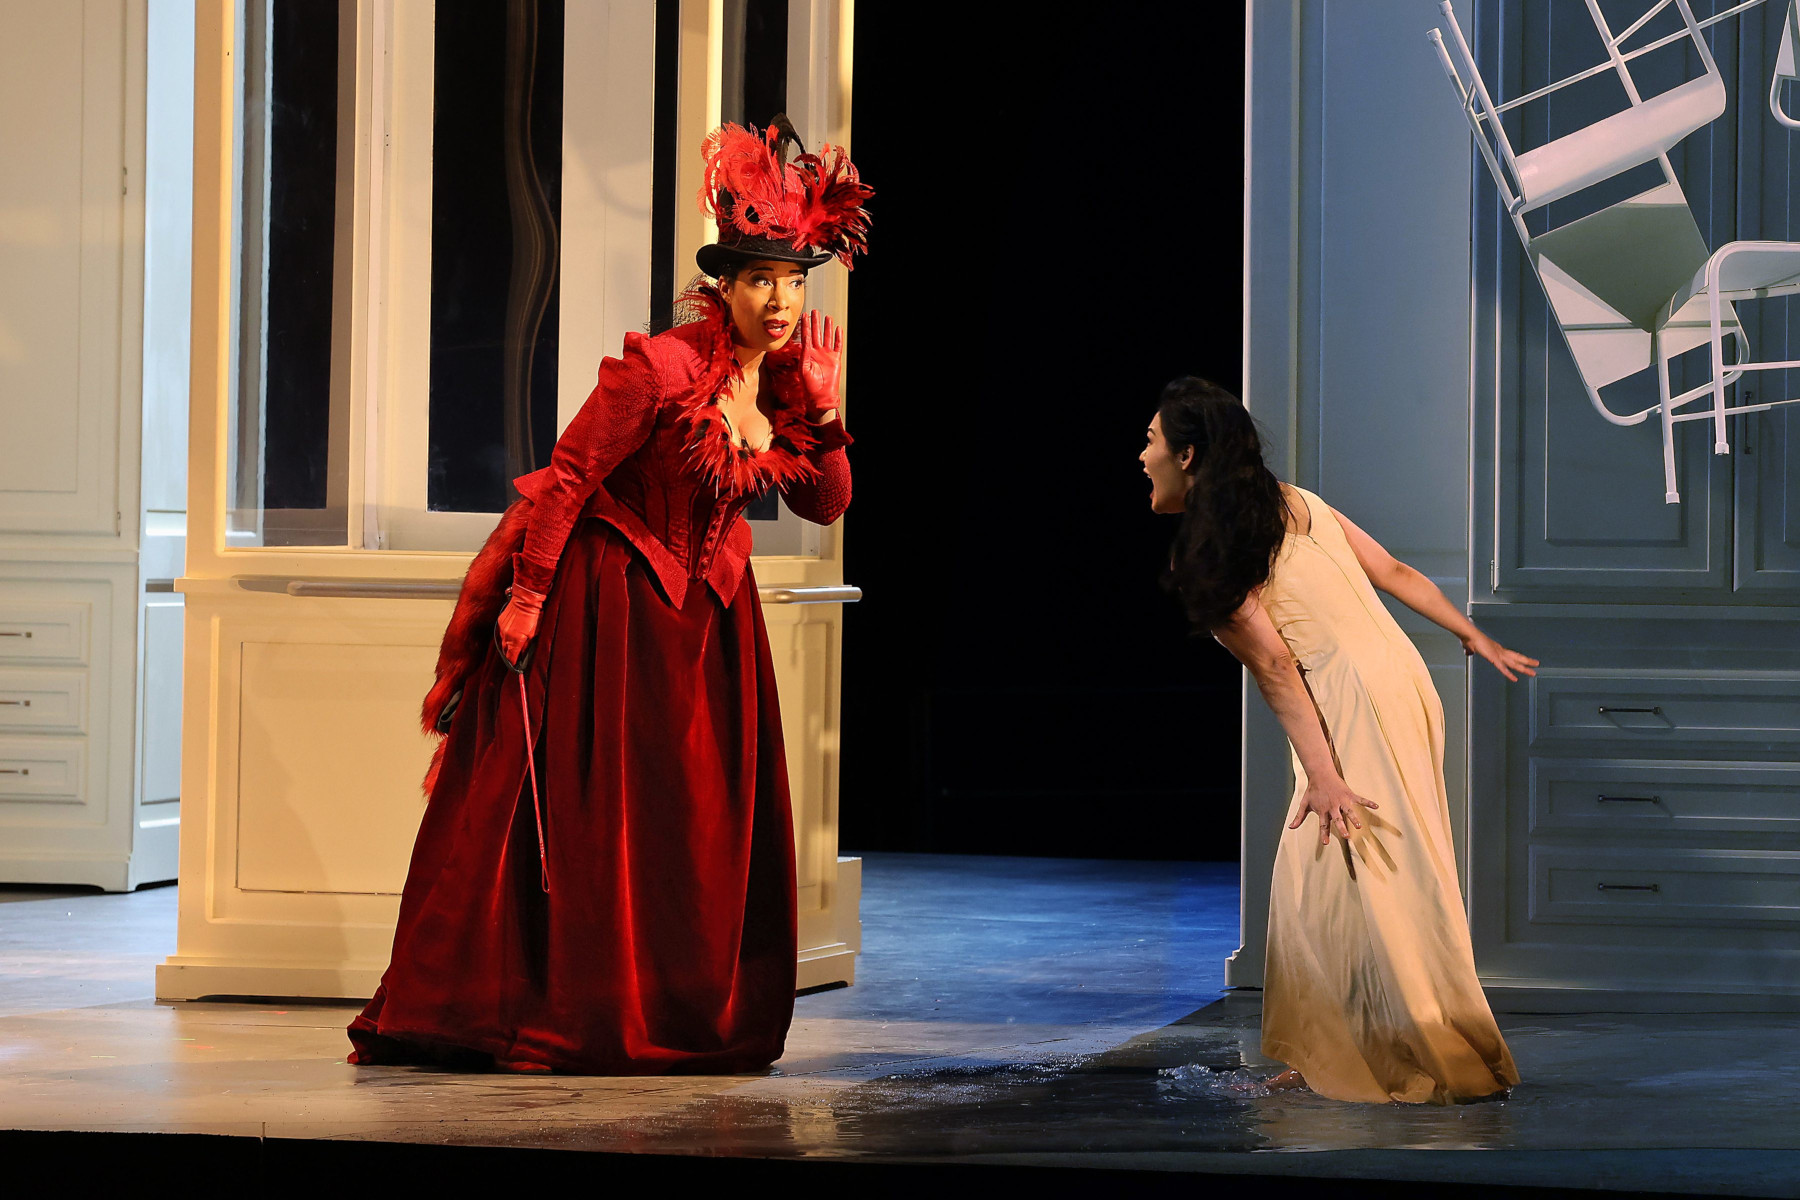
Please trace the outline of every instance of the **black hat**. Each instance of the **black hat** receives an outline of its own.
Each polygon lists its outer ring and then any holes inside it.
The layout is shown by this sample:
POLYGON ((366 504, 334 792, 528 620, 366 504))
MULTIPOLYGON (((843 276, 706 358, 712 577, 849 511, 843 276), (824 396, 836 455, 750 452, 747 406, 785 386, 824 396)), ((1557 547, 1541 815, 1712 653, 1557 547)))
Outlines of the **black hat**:
POLYGON ((737 231, 728 226, 720 229, 720 241, 704 245, 696 251, 696 263, 702 272, 717 279, 728 272, 733 265, 755 260, 769 260, 795 263, 810 268, 822 265, 835 257, 829 253, 813 253, 797 248, 792 242, 763 237, 738 235, 737 231))
POLYGON ((729 123, 710 133, 703 147, 706 169, 700 198, 701 210, 717 222, 718 240, 698 249, 695 260, 701 271, 717 279, 737 264, 758 260, 788 261, 811 269, 836 258, 849 266, 854 255, 865 250, 868 219, 862 204, 872 195, 841 148, 826 145, 820 155, 807 155, 786 115, 777 115, 764 133, 729 123), (801 152, 790 165, 790 152, 801 152))

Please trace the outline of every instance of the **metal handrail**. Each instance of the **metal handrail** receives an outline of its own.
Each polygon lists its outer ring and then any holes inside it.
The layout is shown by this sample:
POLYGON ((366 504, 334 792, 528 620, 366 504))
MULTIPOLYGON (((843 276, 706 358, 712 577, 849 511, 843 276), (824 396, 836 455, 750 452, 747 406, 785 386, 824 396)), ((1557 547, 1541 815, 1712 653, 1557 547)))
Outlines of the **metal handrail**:
POLYGON ((288 580, 285 589, 287 595, 300 597, 427 599, 456 599, 461 589, 460 582, 427 582, 332 580, 297 580, 288 580))
POLYGON ((823 585, 806 587, 784 587, 776 586, 759 588, 759 596, 764 604, 800 604, 851 603, 859 601, 863 594, 860 587, 845 585, 823 585))

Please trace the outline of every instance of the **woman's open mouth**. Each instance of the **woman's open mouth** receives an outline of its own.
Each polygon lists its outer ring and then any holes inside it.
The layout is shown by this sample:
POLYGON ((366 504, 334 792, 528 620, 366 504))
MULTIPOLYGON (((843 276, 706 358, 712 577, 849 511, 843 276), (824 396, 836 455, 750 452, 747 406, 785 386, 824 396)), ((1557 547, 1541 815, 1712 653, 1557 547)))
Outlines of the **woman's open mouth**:
POLYGON ((771 320, 763 322, 765 331, 771 339, 780 339, 790 327, 790 323, 784 320, 771 320))

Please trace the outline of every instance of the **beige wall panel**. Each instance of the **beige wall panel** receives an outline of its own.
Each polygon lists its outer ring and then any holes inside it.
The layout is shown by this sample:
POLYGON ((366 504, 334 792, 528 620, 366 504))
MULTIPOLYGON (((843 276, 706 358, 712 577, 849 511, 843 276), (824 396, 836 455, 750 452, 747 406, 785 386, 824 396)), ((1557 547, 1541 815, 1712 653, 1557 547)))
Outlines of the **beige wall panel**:
POLYGON ((836 778, 837 732, 838 627, 842 608, 835 605, 767 605, 764 610, 779 693, 796 839, 796 868, 802 912, 820 906, 819 884, 835 875, 837 849, 835 795, 828 794, 836 778))
POLYGON ((860 946, 860 860, 838 858, 838 774, 842 606, 837 604, 765 605, 764 610, 779 695, 794 817, 798 910, 799 988, 854 982, 855 956, 860 946))
POLYGON ((802 915, 799 924, 798 957, 796 987, 803 990, 837 984, 855 984, 856 955, 861 948, 860 898, 861 892, 861 860, 857 858, 840 858, 837 865, 835 882, 822 886, 824 904, 819 912, 802 915))
MULTIPOLYGON (((140 156, 125 128, 141 118, 142 97, 130 93, 142 66, 128 61, 127 44, 140 16, 122 0, 56 3, 0 0, 0 113, 30 118, 0 120, 0 429, 0 532, 117 534, 120 485, 118 450, 125 322, 138 306, 120 299, 142 275, 126 258, 140 246, 139 234, 125 237, 126 215, 141 215, 140 197, 128 193, 127 165, 140 156)), ((129 373, 136 382, 136 354, 129 373)))
POLYGON ((399 894, 404 884, 410 849, 422 812, 418 786, 431 750, 414 719, 418 704, 431 683, 435 649, 421 646, 252 643, 241 647, 237 887, 244 890, 399 894))
POLYGON ((432 748, 415 723, 418 705, 428 686, 449 603, 410 600, 304 599, 219 585, 192 584, 186 600, 181 856, 182 882, 177 952, 158 970, 158 994, 169 999, 218 994, 368 996, 388 961, 401 884, 424 805, 418 787, 432 748))

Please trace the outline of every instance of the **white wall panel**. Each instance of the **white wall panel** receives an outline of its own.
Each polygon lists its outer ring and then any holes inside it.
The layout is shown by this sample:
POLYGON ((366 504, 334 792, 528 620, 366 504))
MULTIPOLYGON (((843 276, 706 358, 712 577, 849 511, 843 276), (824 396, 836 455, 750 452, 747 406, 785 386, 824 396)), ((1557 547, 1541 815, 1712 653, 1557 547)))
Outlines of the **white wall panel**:
POLYGON ((146 121, 143 378, 143 506, 146 510, 179 512, 186 508, 188 385, 189 365, 188 342, 192 240, 193 73, 194 69, 193 0, 149 0, 146 121))
POLYGON ((0 113, 34 115, 32 120, 10 119, 0 124, 0 215, 0 360, 0 424, 8 433, 0 442, 0 491, 41 500, 47 494, 70 494, 79 482, 83 153, 81 117, 83 93, 83 11, 81 5, 15 2, 0 10, 0 113))
POLYGON ((181 668, 183 607, 180 597, 169 594, 145 605, 143 637, 143 708, 141 717, 142 768, 141 803, 159 803, 180 799, 181 668))
MULTIPOLYGON (((1424 34, 1440 16, 1434 0, 1404 0, 1378 5, 1341 0, 1252 0, 1247 8, 1244 399, 1269 434, 1268 460, 1285 480, 1313 490, 1401 557, 1432 576, 1459 606, 1468 596, 1469 260, 1470 151, 1466 132, 1424 34)), ((1287 739, 1251 684, 1245 682, 1242 945, 1226 966, 1229 986, 1261 986, 1269 877, 1292 786, 1287 739)), ((1453 826, 1462 849, 1466 667, 1456 646, 1409 616, 1405 625, 1424 651, 1446 708, 1448 785, 1453 826)))
POLYGON ((33 635, 0 638, 0 699, 31 700, 32 706, 0 705, 0 882, 89 883, 117 890, 129 885, 132 844, 132 669, 135 567, 131 564, 24 563, 0 557, 0 633, 33 635))
POLYGON ((5 0, 0 5, 0 113, 0 210, 0 429, 0 532, 115 534, 117 530, 119 418, 123 387, 121 345, 128 317, 139 309, 121 295, 138 278, 137 235, 126 237, 127 215, 137 210, 128 168, 139 158, 126 134, 143 101, 129 89, 143 78, 127 57, 131 8, 122 0, 50 4, 5 0))
MULTIPOLYGON (((93 884, 115 890, 174 875, 173 804, 153 816, 137 813, 140 472, 145 292, 146 110, 153 107, 163 147, 162 183, 191 188, 191 86, 192 0, 0 0, 0 661, 11 701, 0 695, 0 736, 32 735, 11 748, 37 762, 0 768, 29 791, 0 806, 0 882, 93 884), (156 79, 147 73, 149 27, 157 32, 156 79)), ((185 366, 187 320, 185 292, 165 294, 147 342, 165 363, 155 386, 179 410, 156 423, 153 452, 166 480, 184 461, 185 366)), ((158 209, 176 265, 164 271, 165 282, 185 272, 188 217, 178 204, 158 209)))

